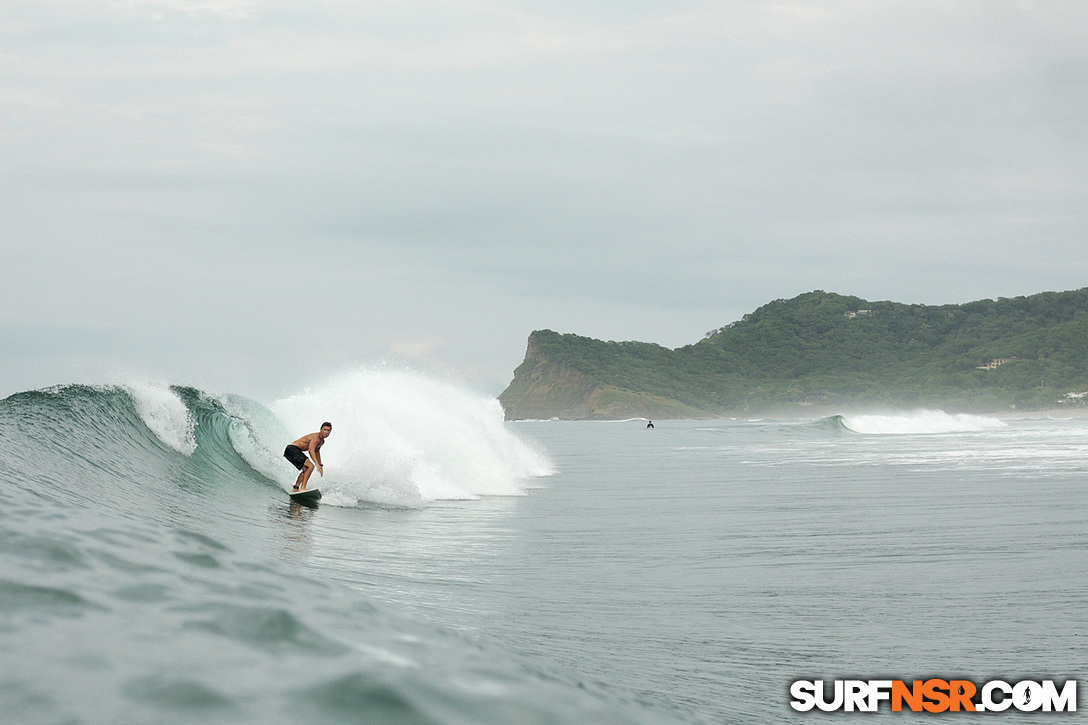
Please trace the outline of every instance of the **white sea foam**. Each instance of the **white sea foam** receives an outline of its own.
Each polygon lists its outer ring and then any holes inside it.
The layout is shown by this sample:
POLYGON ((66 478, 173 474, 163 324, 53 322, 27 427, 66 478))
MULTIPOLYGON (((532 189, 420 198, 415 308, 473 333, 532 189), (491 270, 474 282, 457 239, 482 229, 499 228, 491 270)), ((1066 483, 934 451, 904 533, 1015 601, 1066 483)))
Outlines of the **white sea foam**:
POLYGON ((872 435, 901 434, 931 434, 979 431, 1006 427, 1005 423, 995 418, 965 414, 949 414, 939 410, 919 410, 895 415, 851 415, 843 416, 843 424, 849 429, 857 433, 872 435))
POLYGON ((139 382, 130 382, 122 386, 130 395, 135 405, 137 413, 148 428, 167 446, 187 456, 192 454, 196 449, 195 430, 195 422, 186 405, 177 394, 168 387, 139 382))
POLYGON ((333 421, 334 430, 322 452, 327 474, 316 481, 325 495, 324 502, 349 506, 363 501, 409 506, 440 499, 465 499, 488 495, 513 495, 522 493, 528 479, 551 474, 552 467, 546 456, 513 434, 505 425, 499 402, 417 373, 393 369, 367 369, 348 374, 312 390, 273 403, 272 409, 294 438, 317 430, 323 421, 333 421))

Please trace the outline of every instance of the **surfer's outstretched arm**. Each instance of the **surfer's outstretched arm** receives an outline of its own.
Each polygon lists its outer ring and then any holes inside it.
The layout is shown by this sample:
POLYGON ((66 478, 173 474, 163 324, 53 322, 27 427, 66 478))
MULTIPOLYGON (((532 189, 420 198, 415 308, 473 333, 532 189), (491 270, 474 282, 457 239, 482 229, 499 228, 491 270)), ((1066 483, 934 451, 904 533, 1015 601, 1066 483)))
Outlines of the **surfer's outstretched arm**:
POLYGON ((309 451, 310 457, 320 475, 323 476, 323 466, 321 461, 319 449, 323 440, 319 438, 316 435, 311 439, 309 451))
POLYGON ((309 443, 309 449, 310 455, 316 466, 317 471, 323 477, 323 464, 321 459, 320 450, 328 436, 332 433, 332 424, 326 420, 321 426, 318 432, 311 437, 309 443))

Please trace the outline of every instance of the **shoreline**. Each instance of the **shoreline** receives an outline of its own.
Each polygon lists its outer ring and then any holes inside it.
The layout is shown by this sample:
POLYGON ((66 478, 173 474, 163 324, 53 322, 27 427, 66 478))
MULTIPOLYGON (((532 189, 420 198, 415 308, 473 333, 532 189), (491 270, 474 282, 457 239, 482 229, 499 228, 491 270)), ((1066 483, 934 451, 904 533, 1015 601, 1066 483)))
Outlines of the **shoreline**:
POLYGON ((1088 408, 1078 407, 1074 408, 1051 408, 1027 411, 1011 410, 1006 412, 982 414, 988 416, 997 418, 1020 419, 1043 418, 1069 419, 1080 418, 1088 418, 1088 408))
POLYGON ((581 422, 618 423, 653 420, 667 421, 730 420, 756 421, 779 420, 812 420, 837 416, 906 416, 923 412, 938 412, 953 416, 963 415, 1012 420, 1047 419, 1088 419, 1088 407, 1064 408, 1050 408, 1034 410, 1012 410, 996 412, 969 412, 959 411, 951 412, 939 407, 917 407, 893 409, 885 408, 869 410, 860 409, 846 410, 836 408, 810 409, 803 411, 769 411, 763 414, 723 414, 719 416, 681 417, 656 416, 652 418, 637 415, 618 418, 509 418, 504 421, 508 423, 533 422, 581 422))

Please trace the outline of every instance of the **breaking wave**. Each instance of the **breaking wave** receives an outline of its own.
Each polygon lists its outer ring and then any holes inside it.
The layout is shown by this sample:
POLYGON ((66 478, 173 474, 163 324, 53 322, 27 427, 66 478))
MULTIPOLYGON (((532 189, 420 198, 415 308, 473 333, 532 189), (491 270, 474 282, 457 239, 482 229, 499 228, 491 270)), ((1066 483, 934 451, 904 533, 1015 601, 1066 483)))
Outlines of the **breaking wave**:
MULTIPOLYGON (((86 487, 115 474, 133 477, 147 491, 150 477, 185 478, 195 485, 236 486, 243 479, 287 489, 297 474, 281 455, 288 442, 316 430, 324 420, 334 421, 334 432, 322 452, 326 475, 316 481, 326 495, 321 502, 352 507, 363 502, 413 507, 433 501, 522 494, 533 478, 550 475, 553 468, 544 453, 517 437, 506 427, 499 402, 413 372, 391 370, 360 370, 268 405, 234 394, 216 395, 188 387, 134 383, 112 386, 66 385, 14 395, 2 401, 9 414, 37 422, 37 438, 56 438, 47 446, 32 449, 63 455, 63 463, 32 459, 22 462, 31 469, 63 467, 86 487)), ((13 450, 31 450, 16 444, 13 450)))
POLYGON ((900 414, 862 415, 839 415, 826 419, 831 425, 864 435, 934 434, 973 432, 1007 427, 1005 423, 993 417, 965 414, 951 414, 938 410, 919 410, 900 414))
POLYGON ((329 502, 348 506, 360 501, 411 505, 441 499, 463 499, 489 495, 516 495, 524 492, 527 480, 552 474, 552 466, 543 453, 524 442, 507 429, 499 402, 418 374, 399 370, 366 370, 353 373, 273 404, 270 408, 295 437, 315 430, 327 419, 335 426, 322 454, 328 470, 320 484, 329 502))

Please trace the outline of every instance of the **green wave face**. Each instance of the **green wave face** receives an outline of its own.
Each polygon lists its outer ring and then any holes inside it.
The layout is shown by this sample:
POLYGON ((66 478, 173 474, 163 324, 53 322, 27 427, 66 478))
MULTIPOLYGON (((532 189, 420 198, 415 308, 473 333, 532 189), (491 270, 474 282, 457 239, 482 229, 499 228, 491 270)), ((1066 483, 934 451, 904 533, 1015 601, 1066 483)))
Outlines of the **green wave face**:
POLYGON ((113 386, 70 385, 17 394, 0 401, 0 440, 8 454, 1 464, 4 477, 30 495, 85 505, 89 501, 153 519, 158 509, 191 505, 193 494, 243 496, 270 490, 275 484, 262 462, 272 455, 263 442, 277 436, 275 416, 257 402, 233 396, 218 400, 192 388, 162 388, 149 395, 147 390, 113 386))

